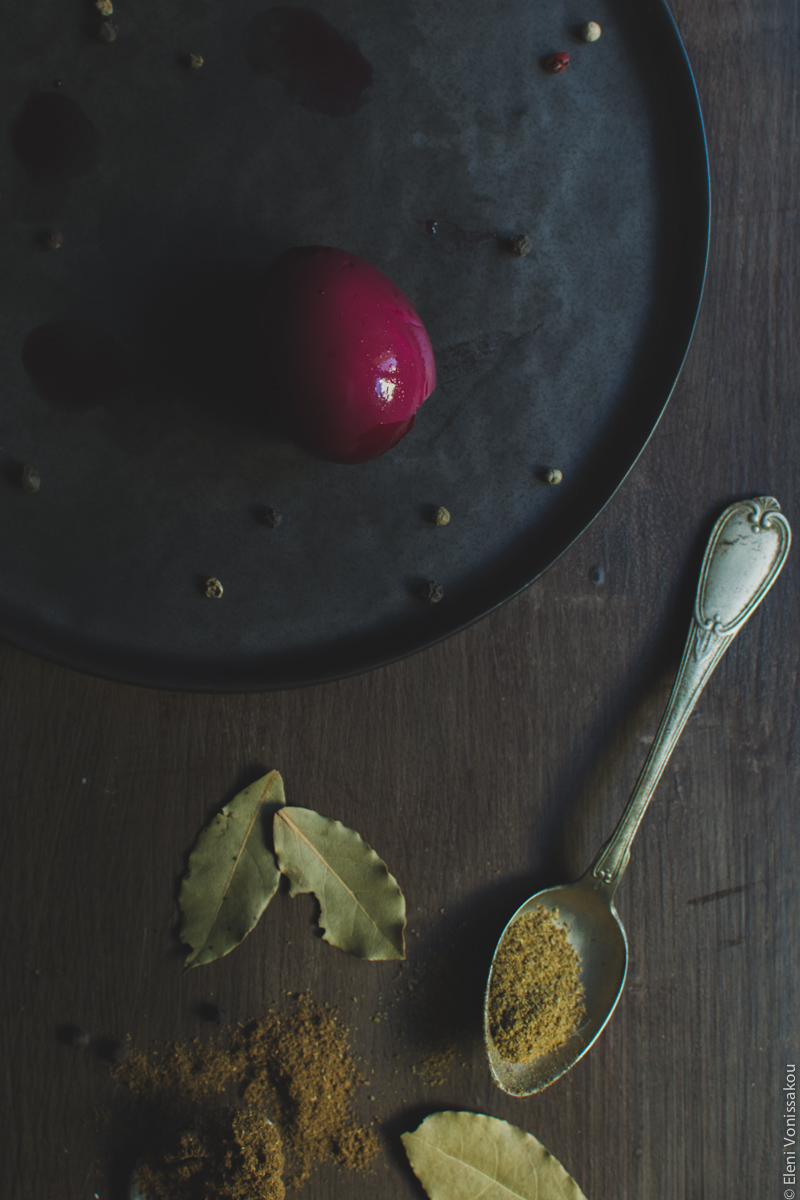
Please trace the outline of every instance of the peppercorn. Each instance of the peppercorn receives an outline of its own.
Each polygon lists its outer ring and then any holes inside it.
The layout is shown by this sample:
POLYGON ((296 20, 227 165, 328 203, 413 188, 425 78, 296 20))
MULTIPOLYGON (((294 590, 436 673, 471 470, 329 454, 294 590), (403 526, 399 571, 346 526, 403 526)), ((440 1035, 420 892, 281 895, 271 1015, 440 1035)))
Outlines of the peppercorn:
POLYGON ((551 468, 545 471, 544 476, 545 482, 552 486, 555 486, 561 483, 563 479, 563 474, 561 470, 556 468, 551 468))
POLYGON ((49 250, 55 251, 61 249, 64 243, 64 238, 62 233, 56 230, 52 230, 46 234, 43 240, 44 246, 49 250))
POLYGON ((558 52, 548 56, 544 62, 544 67, 549 73, 556 74, 563 72, 569 64, 570 60, 570 55, 565 52, 558 52))
POLYGON ((441 527, 447 525, 450 521, 451 518, 449 510, 443 506, 439 506, 433 514, 433 518, 434 524, 441 527))
POLYGON ((602 584, 604 580, 604 571, 602 566, 595 566, 591 571, 590 576, 591 582, 596 585, 602 584))
POLYGON ((422 598, 429 603, 438 603, 443 598, 444 590, 442 585, 433 581, 427 581, 422 590, 422 598))
POLYGON ((261 522, 269 528, 276 528, 282 523, 282 514, 277 510, 271 507, 265 507, 261 513, 261 522))
POLYGON ((193 70, 199 70, 204 64, 204 59, 202 55, 192 53, 187 55, 186 60, 186 65, 193 70))
POLYGON ((204 586, 204 592, 207 598, 221 598, 223 594, 223 586, 217 578, 211 577, 206 582, 204 586))
POLYGON ((113 20, 105 20, 101 22, 98 31, 98 37, 101 42, 106 43, 112 43, 117 39, 119 32, 119 23, 113 20))
POLYGON ((593 21, 589 21, 582 26, 581 31, 581 35, 584 41, 588 43, 592 43, 596 41, 600 38, 602 31, 600 25, 593 21))
POLYGON ((508 241, 507 246, 510 253, 516 257, 523 257, 528 255, 532 248, 532 241, 528 235, 524 234, 512 237, 508 241))
POLYGON ((23 490, 27 492, 34 493, 39 492, 41 480, 38 470, 32 465, 26 464, 22 466, 21 477, 21 485, 23 490))

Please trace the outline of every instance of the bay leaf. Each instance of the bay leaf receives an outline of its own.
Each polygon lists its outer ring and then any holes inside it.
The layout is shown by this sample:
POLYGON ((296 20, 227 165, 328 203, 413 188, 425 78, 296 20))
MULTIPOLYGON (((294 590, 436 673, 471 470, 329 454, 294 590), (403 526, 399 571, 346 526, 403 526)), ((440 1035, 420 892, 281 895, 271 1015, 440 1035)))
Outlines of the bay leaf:
POLYGON ((402 1134, 402 1141, 412 1167, 431 1200, 508 1200, 587 1200, 575 1181, 536 1138, 508 1122, 485 1115, 468 1112, 446 1111, 428 1116, 414 1132, 402 1134))
POLYGON ((180 938, 192 949, 184 964, 186 970, 210 962, 232 951, 253 928, 277 890, 280 874, 269 840, 269 828, 275 809, 285 804, 283 781, 278 771, 272 771, 241 792, 221 810, 201 832, 189 857, 188 868, 181 885, 178 903, 184 918, 180 938))
POLYGON ((404 958, 405 899, 396 881, 380 858, 356 832, 311 810, 298 807, 284 807, 274 817, 274 843, 280 869, 290 880, 290 894, 313 892, 320 905, 320 919, 324 940, 349 953, 365 959, 379 960, 404 958))

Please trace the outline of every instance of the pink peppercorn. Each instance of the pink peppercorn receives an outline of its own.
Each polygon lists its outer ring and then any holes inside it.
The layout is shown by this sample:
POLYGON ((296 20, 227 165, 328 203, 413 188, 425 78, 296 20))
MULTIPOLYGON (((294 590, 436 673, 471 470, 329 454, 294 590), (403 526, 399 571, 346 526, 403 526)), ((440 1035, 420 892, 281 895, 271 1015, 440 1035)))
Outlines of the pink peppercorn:
POLYGON ((570 55, 565 52, 560 52, 549 55, 545 60, 544 66, 547 71, 553 74, 561 73, 566 69, 570 61, 570 55))

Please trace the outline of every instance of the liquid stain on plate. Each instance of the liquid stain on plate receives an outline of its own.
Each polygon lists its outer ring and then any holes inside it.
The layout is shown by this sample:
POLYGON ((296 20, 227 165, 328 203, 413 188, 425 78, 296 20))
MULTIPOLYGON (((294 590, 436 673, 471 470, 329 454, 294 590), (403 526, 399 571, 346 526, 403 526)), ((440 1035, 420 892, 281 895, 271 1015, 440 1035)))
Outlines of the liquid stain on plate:
POLYGON ((252 67, 259 74, 268 76, 283 84, 289 96, 303 107, 332 116, 352 115, 360 109, 366 98, 365 93, 374 78, 372 68, 353 41, 347 39, 321 15, 310 9, 278 6, 266 10, 252 20, 245 30, 245 52, 252 67))

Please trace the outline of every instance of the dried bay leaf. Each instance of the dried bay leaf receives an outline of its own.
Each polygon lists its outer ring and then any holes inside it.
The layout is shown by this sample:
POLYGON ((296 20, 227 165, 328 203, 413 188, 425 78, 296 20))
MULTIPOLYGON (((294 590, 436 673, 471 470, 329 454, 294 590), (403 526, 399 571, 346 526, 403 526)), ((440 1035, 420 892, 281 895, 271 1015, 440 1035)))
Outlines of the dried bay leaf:
POLYGON ((414 1132, 403 1134, 402 1141, 412 1167, 431 1200, 579 1200, 587 1200, 575 1181, 535 1137, 505 1121, 481 1114, 449 1111, 434 1114, 426 1118, 414 1132))
POLYGON ((280 869, 289 878, 291 895, 313 891, 320 905, 320 919, 324 940, 349 953, 365 959, 379 960, 404 958, 405 900, 396 881, 383 862, 356 832, 311 810, 297 807, 284 807, 274 815, 274 843, 280 869))
POLYGON ((272 771, 245 789, 223 808, 201 832, 191 853, 179 896, 179 906, 183 915, 181 939, 192 949, 183 966, 187 969, 210 962, 232 951, 253 928, 277 890, 280 874, 269 841, 269 826, 276 808, 285 805, 283 781, 278 771, 272 771))

